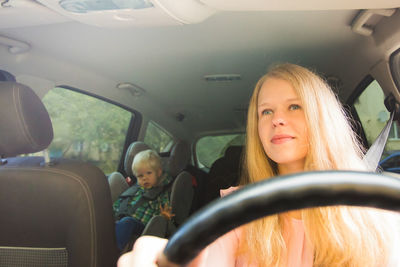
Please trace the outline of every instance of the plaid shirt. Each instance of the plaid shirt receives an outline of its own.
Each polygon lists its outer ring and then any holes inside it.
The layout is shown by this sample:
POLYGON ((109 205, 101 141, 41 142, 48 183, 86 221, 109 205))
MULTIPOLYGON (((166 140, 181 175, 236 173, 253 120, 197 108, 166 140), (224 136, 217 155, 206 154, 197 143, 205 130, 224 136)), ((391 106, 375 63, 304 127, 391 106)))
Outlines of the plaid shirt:
MULTIPOLYGON (((144 201, 135 211, 131 216, 141 221, 145 226, 152 217, 160 214, 160 205, 164 207, 167 203, 168 207, 170 205, 169 201, 170 197, 170 190, 166 190, 162 192, 153 200, 144 201)), ((130 201, 129 206, 133 206, 142 196, 148 189, 144 189, 143 187, 140 187, 130 201)), ((164 186, 170 183, 173 177, 165 174, 163 179, 160 184, 160 185, 164 186)), ((121 198, 120 198, 113 205, 115 215, 119 210, 121 198)))

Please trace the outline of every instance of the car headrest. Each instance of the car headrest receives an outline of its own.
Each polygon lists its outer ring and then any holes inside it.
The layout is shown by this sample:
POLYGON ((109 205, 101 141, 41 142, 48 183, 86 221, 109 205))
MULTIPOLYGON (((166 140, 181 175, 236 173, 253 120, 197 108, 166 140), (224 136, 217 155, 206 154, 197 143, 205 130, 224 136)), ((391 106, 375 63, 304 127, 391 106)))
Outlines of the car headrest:
POLYGON ((226 150, 224 154, 224 157, 229 158, 239 159, 242 152, 243 148, 242 146, 229 146, 226 150))
POLYGON ((0 70, 0 81, 11 81, 16 82, 15 76, 8 72, 4 70, 0 70))
MULTIPOLYGON (((164 171, 168 172, 171 176, 175 177, 177 175, 188 165, 190 158, 190 151, 189 147, 186 143, 182 141, 178 141, 172 148, 168 156, 162 156, 162 160, 164 171)), ((137 153, 152 148, 143 142, 139 141, 134 141, 128 148, 125 156, 124 165, 124 169, 127 175, 132 178, 134 177, 132 170, 132 166, 133 160, 137 153)))
POLYGON ((168 169, 169 174, 173 176, 174 177, 180 173, 188 164, 190 160, 190 148, 188 144, 186 142, 182 141, 178 141, 173 147, 170 153, 170 155, 168 159, 166 164, 168 169))
POLYGON ((132 166, 133 160, 137 153, 151 148, 146 144, 143 142, 139 141, 135 141, 129 146, 125 155, 124 165, 124 169, 127 175, 132 178, 134 177, 134 175, 132 171, 132 166))
POLYGON ((0 81, 0 137, 0 157, 12 157, 21 154, 32 153, 40 151, 46 148, 51 142, 53 138, 53 129, 49 115, 44 105, 37 95, 27 86, 11 81, 0 81))

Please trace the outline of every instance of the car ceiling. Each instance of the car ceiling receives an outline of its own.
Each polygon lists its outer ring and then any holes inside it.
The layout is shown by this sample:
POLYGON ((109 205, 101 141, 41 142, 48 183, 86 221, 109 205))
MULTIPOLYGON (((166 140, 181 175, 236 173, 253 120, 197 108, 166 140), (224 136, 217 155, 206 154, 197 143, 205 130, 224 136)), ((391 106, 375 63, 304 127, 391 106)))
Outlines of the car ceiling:
MULTIPOLYGON (((111 28, 94 26, 81 23, 56 13, 34 1, 24 1, 26 5, 9 9, 0 7, 0 35, 28 43, 31 48, 28 52, 18 55, 7 54, 6 47, 0 46, 1 68, 10 71, 18 77, 36 77, 57 85, 67 85, 98 94, 143 112, 145 117, 153 120, 183 137, 192 138, 197 135, 221 132, 243 131, 248 100, 256 82, 273 62, 291 62, 307 66, 326 76, 339 78, 342 86, 338 92, 343 100, 347 99, 351 90, 368 74, 371 67, 382 58, 382 49, 370 50, 377 45, 376 39, 354 33, 351 29, 351 23, 360 10, 354 9, 345 10, 249 11, 219 11, 200 23, 176 26, 130 27, 111 28), (228 82, 206 82, 203 76, 216 74, 241 74, 241 80, 228 82), (143 96, 137 97, 126 90, 114 88, 120 82, 129 82, 144 90, 143 96), (179 112, 186 117, 180 122, 175 119, 179 112), (20 16, 25 7, 26 18, 20 16)), ((222 1, 204 1, 215 6, 221 8, 222 1)), ((399 1, 389 1, 388 5, 400 6, 399 1)), ((397 11, 392 20, 400 17, 397 11)), ((252 1, 253 6, 260 1, 252 1)))

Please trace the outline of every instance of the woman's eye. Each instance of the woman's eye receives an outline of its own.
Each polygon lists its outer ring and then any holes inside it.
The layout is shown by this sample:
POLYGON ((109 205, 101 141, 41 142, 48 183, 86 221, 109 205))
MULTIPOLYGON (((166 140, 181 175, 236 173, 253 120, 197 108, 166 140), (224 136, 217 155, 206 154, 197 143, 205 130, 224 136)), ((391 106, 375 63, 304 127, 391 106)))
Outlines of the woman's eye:
POLYGON ((153 173, 150 171, 146 173, 148 174, 146 175, 151 175, 153 173))
POLYGON ((289 106, 289 110, 296 110, 301 109, 300 105, 296 104, 293 104, 289 106))
POLYGON ((264 110, 260 113, 263 115, 268 115, 272 114, 272 110, 268 109, 264 110))
POLYGON ((141 174, 136 176, 138 177, 136 178, 142 178, 144 176, 141 174))

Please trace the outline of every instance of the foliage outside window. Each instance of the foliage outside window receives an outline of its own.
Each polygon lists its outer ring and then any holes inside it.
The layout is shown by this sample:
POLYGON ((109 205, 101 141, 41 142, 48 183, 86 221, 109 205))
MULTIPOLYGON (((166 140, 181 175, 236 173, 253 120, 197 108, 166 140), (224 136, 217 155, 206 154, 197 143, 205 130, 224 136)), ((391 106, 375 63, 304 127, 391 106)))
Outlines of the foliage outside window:
POLYGON ((208 136, 203 137, 198 140, 196 144, 196 153, 199 167, 205 167, 209 169, 215 161, 223 156, 226 150, 230 146, 235 146, 233 145, 243 146, 245 141, 245 134, 229 134, 231 135, 208 136))
POLYGON ((70 90, 62 88, 55 88, 46 94, 43 100, 52 121, 54 132, 54 137, 49 149, 50 157, 60 157, 76 159, 91 163, 97 166, 107 174, 117 170, 123 149, 124 144, 130 121, 133 115, 132 113, 124 109, 94 97, 70 90))
POLYGON ((150 121, 147 127, 144 139, 144 142, 152 148, 158 152, 163 152, 172 141, 173 140, 170 134, 152 121, 150 121))

